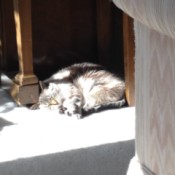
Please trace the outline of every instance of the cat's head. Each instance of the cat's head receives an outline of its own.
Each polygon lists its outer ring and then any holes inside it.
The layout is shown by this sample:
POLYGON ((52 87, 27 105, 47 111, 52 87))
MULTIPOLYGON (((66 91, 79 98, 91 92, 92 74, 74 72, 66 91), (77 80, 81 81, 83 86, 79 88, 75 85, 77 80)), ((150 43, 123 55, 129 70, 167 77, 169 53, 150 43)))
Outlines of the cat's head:
POLYGON ((60 92, 59 92, 60 90, 56 84, 54 83, 49 83, 49 85, 48 86, 43 88, 41 93, 39 97, 39 108, 42 109, 44 108, 49 109, 59 109, 62 105, 62 98, 60 92))

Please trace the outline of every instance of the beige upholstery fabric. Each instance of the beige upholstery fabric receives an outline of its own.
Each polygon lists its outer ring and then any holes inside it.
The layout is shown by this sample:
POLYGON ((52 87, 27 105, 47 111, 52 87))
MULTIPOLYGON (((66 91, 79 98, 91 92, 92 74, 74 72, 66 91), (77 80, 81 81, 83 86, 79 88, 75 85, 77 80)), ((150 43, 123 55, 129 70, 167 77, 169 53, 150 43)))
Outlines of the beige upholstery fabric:
POLYGON ((136 139, 137 155, 142 164, 143 164, 157 175, 174 175, 175 173, 174 169, 175 161, 175 101, 175 40, 171 38, 161 34, 147 27, 139 22, 135 22, 135 30, 136 52, 136 117, 137 115, 136 132, 137 134, 136 139))
POLYGON ((173 0, 113 0, 114 3, 125 12, 135 19, 148 26, 148 27, 167 35, 175 39, 175 1, 173 0))
POLYGON ((139 168, 137 160, 140 162, 141 169, 144 175, 175 175, 175 100, 175 0, 113 0, 117 6, 123 10, 126 13, 134 18, 135 36, 135 63, 136 97, 136 158, 130 165, 130 170, 127 175, 136 175, 136 167, 139 168))

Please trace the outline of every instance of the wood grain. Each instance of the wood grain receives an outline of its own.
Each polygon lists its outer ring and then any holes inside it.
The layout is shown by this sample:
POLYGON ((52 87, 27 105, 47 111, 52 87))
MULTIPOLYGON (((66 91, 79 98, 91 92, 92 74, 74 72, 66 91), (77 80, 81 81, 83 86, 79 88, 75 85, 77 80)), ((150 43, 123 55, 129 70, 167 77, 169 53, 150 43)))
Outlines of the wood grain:
POLYGON ((129 105, 130 106, 134 106, 135 104, 135 69, 134 70, 135 64, 134 58, 135 56, 135 49, 134 36, 133 23, 133 19, 127 15, 125 14, 123 14, 123 29, 124 47, 124 61, 125 73, 126 91, 126 98, 129 105))
POLYGON ((31 0, 14 0, 14 14, 16 30, 16 38, 18 55, 19 65, 19 72, 15 77, 14 81, 15 81, 11 91, 12 96, 17 103, 19 104, 23 104, 36 103, 38 100, 38 94, 39 96, 38 88, 38 84, 37 86, 38 80, 36 76, 35 76, 33 72, 32 53, 32 43, 31 12, 31 0))

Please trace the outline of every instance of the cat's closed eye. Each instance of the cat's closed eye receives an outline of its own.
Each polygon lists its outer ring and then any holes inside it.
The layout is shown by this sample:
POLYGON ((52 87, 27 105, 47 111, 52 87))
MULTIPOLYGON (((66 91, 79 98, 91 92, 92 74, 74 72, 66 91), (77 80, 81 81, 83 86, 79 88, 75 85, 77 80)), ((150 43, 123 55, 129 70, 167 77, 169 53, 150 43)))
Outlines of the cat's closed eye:
POLYGON ((49 100, 49 104, 52 105, 58 105, 59 104, 57 100, 55 100, 52 96, 49 100))

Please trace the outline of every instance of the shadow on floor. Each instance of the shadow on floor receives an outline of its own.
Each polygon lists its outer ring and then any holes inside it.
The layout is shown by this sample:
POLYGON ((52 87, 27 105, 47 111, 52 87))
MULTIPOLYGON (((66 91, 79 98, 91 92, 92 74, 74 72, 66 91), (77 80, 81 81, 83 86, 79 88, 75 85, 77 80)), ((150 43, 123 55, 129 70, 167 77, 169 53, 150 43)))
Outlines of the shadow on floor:
POLYGON ((127 141, 107 144, 88 148, 85 148, 58 153, 41 156, 29 158, 20 159, 13 161, 0 163, 0 174, 5 175, 126 175, 130 160, 131 160, 135 153, 134 140, 127 141))
POLYGON ((9 91, 8 90, 0 89, 0 113, 5 113, 10 111, 14 109, 17 105, 10 96, 9 93, 9 91))
POLYGON ((12 125, 15 124, 11 122, 4 119, 0 117, 0 132, 3 128, 3 127, 12 125))

